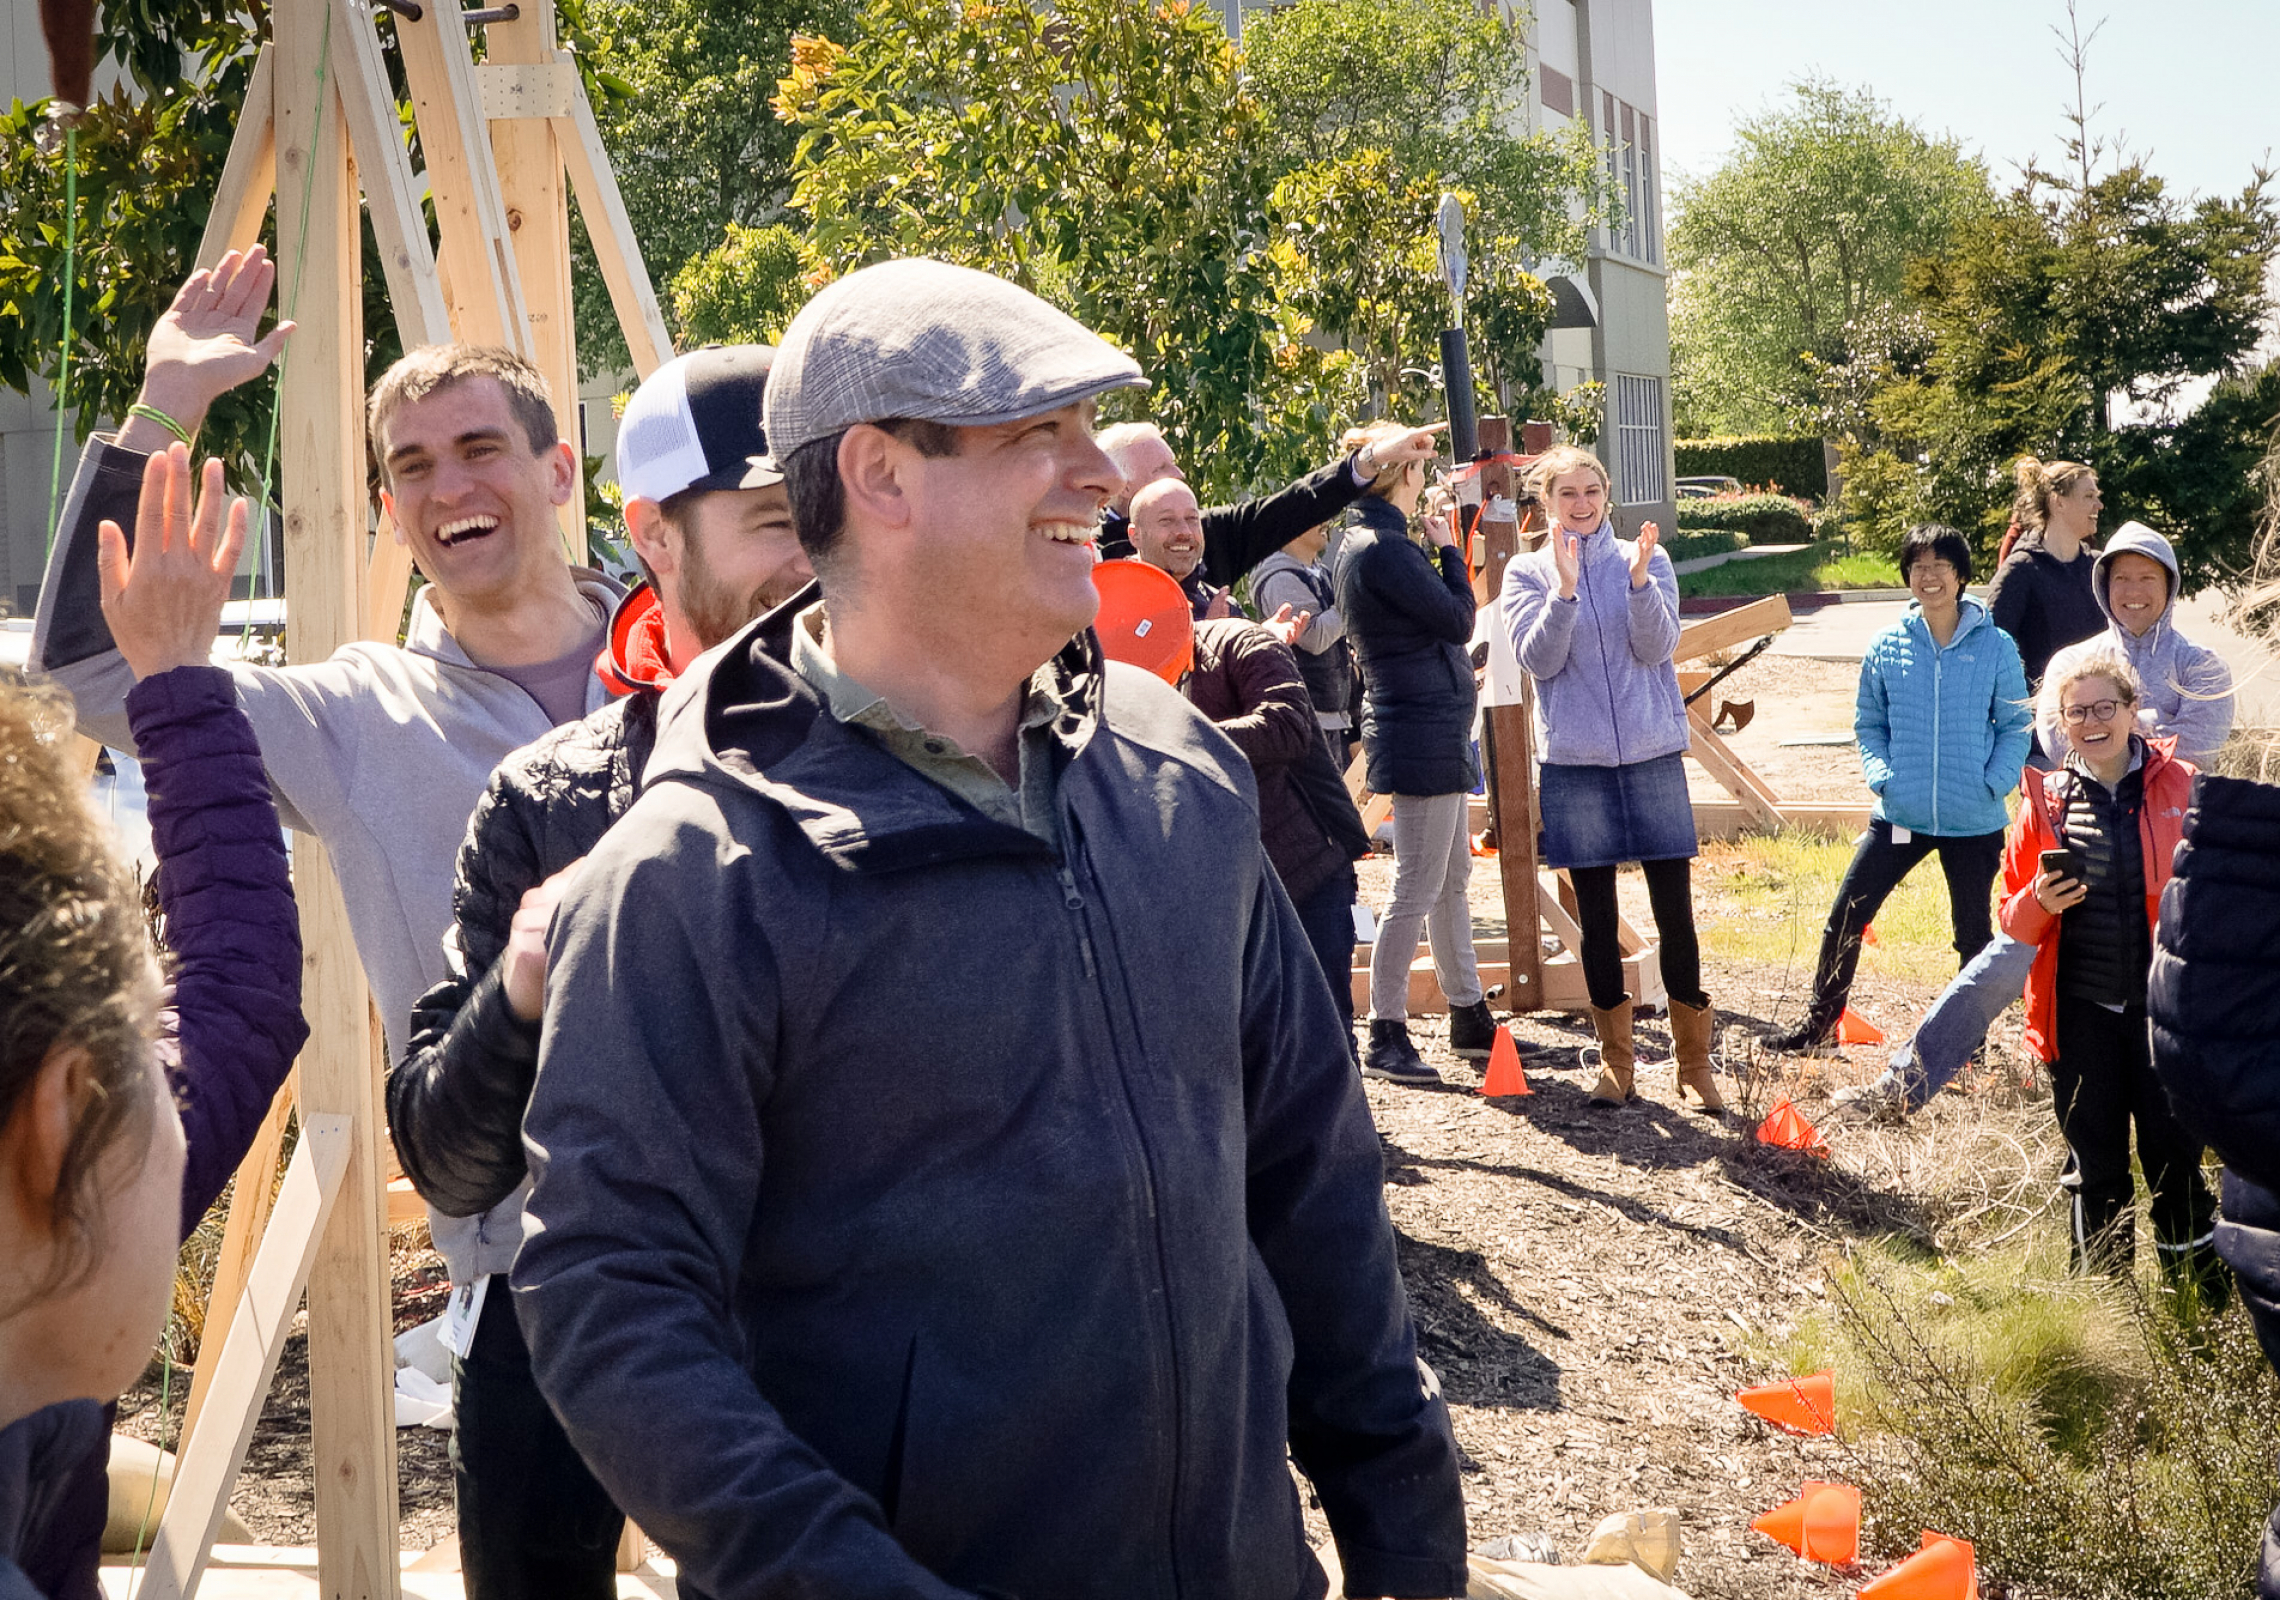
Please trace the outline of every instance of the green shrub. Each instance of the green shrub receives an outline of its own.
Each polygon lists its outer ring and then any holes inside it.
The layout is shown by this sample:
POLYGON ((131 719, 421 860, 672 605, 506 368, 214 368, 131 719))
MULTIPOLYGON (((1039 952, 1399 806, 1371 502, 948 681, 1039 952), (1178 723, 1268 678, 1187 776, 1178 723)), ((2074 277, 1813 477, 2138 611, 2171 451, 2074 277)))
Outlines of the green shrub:
POLYGON ((1807 509, 1796 500, 1780 494, 1757 494, 1678 501, 1677 519, 1681 534, 1712 530, 1742 531, 1752 544, 1802 544, 1814 538, 1811 519, 1807 509))
POLYGON ((1816 500, 1826 495, 1827 479, 1822 442, 1818 437, 1751 436, 1676 441, 1675 447, 1676 474, 1681 477, 1728 476, 1746 485, 1767 485, 1785 494, 1816 500))
POLYGON ((1789 1361, 1837 1368, 1839 1424, 1869 1511, 1862 1545, 1873 1561, 1904 1553, 1927 1526, 1974 1542, 1983 1578, 2085 1600, 2193 1600, 2249 1593, 2264 1516, 2275 1494, 2269 1440, 2280 1411, 2280 1389, 2241 1310, 2212 1314, 2144 1283, 2099 1287, 2065 1275, 2063 1241, 2047 1222, 2023 1242, 1931 1261, 1898 1246, 1859 1252, 1828 1281, 1832 1314, 1800 1328, 1789 1361))
POLYGON ((1745 548, 1749 542, 1747 536, 1739 529, 1694 530, 1689 528, 1661 541, 1661 546, 1674 562, 1745 548))

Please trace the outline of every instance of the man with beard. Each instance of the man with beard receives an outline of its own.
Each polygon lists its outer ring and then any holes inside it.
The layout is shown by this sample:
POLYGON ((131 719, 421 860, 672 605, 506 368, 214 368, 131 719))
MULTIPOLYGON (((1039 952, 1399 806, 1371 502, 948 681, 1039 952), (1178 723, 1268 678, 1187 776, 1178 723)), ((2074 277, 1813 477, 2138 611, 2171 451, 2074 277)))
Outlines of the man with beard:
MULTIPOLYGON (((511 755, 492 776, 458 857, 454 926, 444 942, 452 975, 426 993, 413 1014, 409 1047, 387 1080, 391 1130, 405 1170, 425 1200, 446 1217, 481 1217, 484 1238, 516 1239, 526 1178, 520 1131, 538 1060, 546 930, 572 869, 635 799, 655 736, 657 703, 668 683, 700 654, 807 583, 812 575, 795 535, 780 474, 752 461, 765 453, 760 401, 773 352, 762 346, 703 348, 660 367, 629 402, 617 442, 628 534, 646 578, 617 610, 598 669, 620 698, 511 755)), ((512 1593, 602 1597, 614 1593, 614 1552, 623 1518, 564 1437, 532 1381, 529 1356, 508 1297, 486 1278, 455 1287, 457 1427, 453 1447, 461 1520, 485 1528, 482 1556, 544 1581, 512 1593)))

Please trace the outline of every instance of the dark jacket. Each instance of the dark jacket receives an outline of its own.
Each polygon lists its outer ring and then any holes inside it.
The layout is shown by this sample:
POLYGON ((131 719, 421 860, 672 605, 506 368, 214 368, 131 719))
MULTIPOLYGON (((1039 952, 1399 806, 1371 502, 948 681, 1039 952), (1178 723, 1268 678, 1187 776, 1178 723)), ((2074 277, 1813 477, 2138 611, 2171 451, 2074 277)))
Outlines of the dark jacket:
MULTIPOLYGON (((1302 534, 1333 519, 1356 502, 1368 486, 1357 481, 1352 466, 1358 451, 1289 484, 1274 493, 1230 505, 1205 508, 1202 513, 1205 550, 1199 572, 1217 587, 1231 587, 1268 555, 1302 534)), ((1133 555, 1128 518, 1119 511, 1103 510, 1099 542, 1103 560, 1133 555)))
MULTIPOLYGON (((645 585, 628 597, 610 631, 613 648, 604 681, 629 691, 580 721, 564 724, 510 756, 495 772, 474 812, 458 858, 453 928, 447 939, 452 975, 426 993, 412 1013, 408 1049, 386 1077, 389 1128, 406 1176, 431 1207, 448 1216, 480 1216, 507 1202, 527 1177, 520 1126, 539 1058, 539 1023, 517 1018, 507 1000, 499 967, 523 894, 587 855, 605 832, 633 803, 654 741, 656 704, 666 678, 626 656, 628 611, 655 612, 656 598, 645 585)), ((499 1228, 520 1227, 518 1216, 490 1219, 499 1228)))
POLYGON ((107 1464, 111 1408, 89 1399, 54 1404, 33 1412, 0 1431, 0 1600, 91 1600, 99 1595, 96 1572, 101 1538, 107 1515, 107 1464))
POLYGON ((2280 787, 2203 774, 2194 784, 2171 879, 2162 894, 2148 994, 2154 1060, 2181 1122, 2219 1154, 2226 1167, 2265 1189, 2280 1192, 2280 964, 2280 787))
POLYGON ((2060 648, 2104 631, 2109 623, 2092 588, 2096 552, 2085 543, 2073 562, 2059 562, 2042 544, 2038 535, 2026 534, 2018 540, 1991 580, 1986 602, 1993 621, 2016 641, 2029 686, 2039 685, 2050 660, 2060 648))
POLYGON ((1453 546, 1429 554, 1408 537, 1402 513, 1381 498, 1358 501, 1353 526, 1340 551, 1336 593, 1366 682, 1362 730, 1368 787, 1377 794, 1424 796, 1470 791, 1478 779, 1469 749, 1477 694, 1468 649, 1474 626, 1475 600, 1461 553, 1453 546))
MULTIPOLYGON (((184 1236, 196 1227, 242 1160, 309 1032, 300 1010, 302 947, 280 824, 251 727, 238 705, 231 674, 216 667, 186 666, 142 680, 127 694, 125 707, 141 757, 173 987, 171 1036, 160 1045, 187 1135, 181 1223, 184 1236)), ((36 1589, 59 1600, 94 1600, 100 1540, 107 1516, 108 1408, 93 1407, 92 1444, 62 1448, 78 1435, 41 1411, 0 1434, 0 1505, 25 1505, 17 1556, 36 1589), (38 1503, 9 1478, 34 1455, 40 1456, 38 1503), (28 1452, 12 1443, 21 1429, 47 1434, 48 1444, 28 1452)))
POLYGON ((1293 652, 1262 627, 1239 619, 1200 622, 1195 629, 1195 663, 1185 688, 1189 701, 1235 743, 1250 763, 1257 787, 1262 837, 1266 853, 1293 902, 1302 902, 1370 848, 1357 812, 1337 776, 1293 652), (1325 786, 1304 782, 1303 769, 1316 762, 1326 770, 1347 818, 1316 816, 1316 806, 1325 786))
POLYGON ((647 789, 581 868, 556 924, 539 1076, 525 1126, 535 1183, 513 1285, 540 1387, 608 1492, 717 1600, 754 1596, 1291 1597, 1322 1594, 1286 1458, 1312 1477, 1357 1593, 1448 1596, 1466 1585, 1463 1509, 1446 1414, 1422 1382, 1382 1193, 1378 1143, 1327 985, 1262 851, 1251 773, 1231 743, 1153 676, 1102 662, 1089 632, 1055 657, 1054 813, 1062 848, 988 818, 829 713, 789 662, 788 607, 729 642, 666 695, 647 789))

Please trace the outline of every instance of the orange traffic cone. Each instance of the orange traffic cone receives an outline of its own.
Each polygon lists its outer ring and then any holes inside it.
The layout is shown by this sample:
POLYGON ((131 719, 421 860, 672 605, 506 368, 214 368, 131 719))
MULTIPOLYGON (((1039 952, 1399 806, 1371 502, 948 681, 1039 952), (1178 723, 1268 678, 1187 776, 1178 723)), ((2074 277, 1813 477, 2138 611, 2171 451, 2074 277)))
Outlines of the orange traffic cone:
POLYGON ((1864 947, 1880 945, 1880 941, 1872 924, 1863 926, 1861 937, 1861 942, 1864 947))
POLYGON ((1973 1547, 1967 1542, 1925 1530, 1920 1551, 1857 1591, 1860 1600, 1976 1600, 1977 1592, 1973 1547))
POLYGON ((1861 1503, 1860 1491, 1852 1486, 1809 1481, 1803 1484, 1799 1497, 1761 1515, 1751 1523, 1752 1528, 1776 1540, 1807 1559, 1831 1565, 1849 1565, 1857 1558, 1861 1503))
POLYGON ((1843 1009, 1837 1024, 1835 1037, 1839 1044, 1875 1045, 1886 1042, 1885 1033, 1862 1017, 1848 1005, 1843 1009))
POLYGON ((1498 847, 1490 833, 1486 831, 1471 838, 1470 852, 1474 857, 1493 858, 1498 855, 1498 847))
POLYGON ((1735 1394, 1737 1402, 1756 1415, 1792 1431, 1815 1436, 1834 1433, 1833 1371, 1824 1372, 1745 1389, 1735 1394))
POLYGON ((1508 1097, 1529 1096, 1535 1093, 1526 1080, 1515 1044, 1508 1027, 1497 1027, 1483 1082, 1478 1092, 1482 1097, 1508 1097))
POLYGON ((1786 1096, 1780 1096, 1755 1134, 1758 1141, 1775 1147, 1797 1150, 1824 1157, 1829 1155, 1828 1147, 1817 1130, 1794 1106, 1786 1096))

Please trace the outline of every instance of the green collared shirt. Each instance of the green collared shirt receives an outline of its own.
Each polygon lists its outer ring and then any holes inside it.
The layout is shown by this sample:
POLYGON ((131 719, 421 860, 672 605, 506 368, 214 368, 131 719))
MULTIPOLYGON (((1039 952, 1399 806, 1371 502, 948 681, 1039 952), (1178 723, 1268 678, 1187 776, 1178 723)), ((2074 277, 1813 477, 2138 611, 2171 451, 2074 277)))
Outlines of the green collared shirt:
POLYGON ((955 740, 928 731, 835 664, 823 648, 824 604, 819 601, 797 615, 791 638, 791 665, 816 689, 837 721, 865 729, 893 754, 924 777, 974 806, 992 820, 1023 829, 1058 850, 1059 844, 1054 805, 1057 777, 1051 731, 1059 711, 1049 687, 1040 681, 1051 665, 1040 667, 1024 691, 1018 737, 1019 793, 985 760, 964 750, 955 740))

